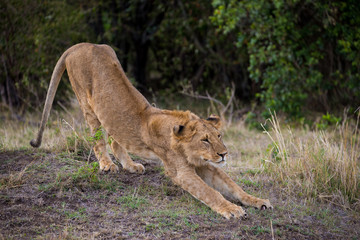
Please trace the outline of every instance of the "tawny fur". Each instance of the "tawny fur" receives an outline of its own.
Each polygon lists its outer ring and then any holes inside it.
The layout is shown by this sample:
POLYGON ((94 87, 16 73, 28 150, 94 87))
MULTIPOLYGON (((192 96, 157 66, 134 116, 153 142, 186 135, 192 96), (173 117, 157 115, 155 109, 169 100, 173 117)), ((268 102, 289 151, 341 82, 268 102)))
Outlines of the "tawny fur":
MULTIPOLYGON (((134 88, 125 75, 114 51, 108 45, 97 45, 86 43, 81 43, 70 48, 63 54, 56 65, 51 80, 44 109, 40 128, 37 139, 30 142, 33 147, 39 147, 58 84, 65 69, 67 69, 71 84, 86 120, 90 127, 93 135, 100 126, 115 140, 110 145, 115 156, 126 170, 133 173, 143 173, 145 169, 143 165, 133 162, 127 152, 133 153, 144 158, 158 158, 162 160, 167 175, 177 184, 215 211, 227 218, 233 217, 237 218, 246 216, 245 210, 225 199, 224 196, 232 200, 239 201, 244 205, 253 206, 261 209, 272 208, 269 200, 259 199, 246 193, 219 168, 225 163, 227 150, 221 139, 219 129, 220 121, 218 117, 213 115, 205 120, 190 112, 162 110, 151 106, 145 98, 134 88)), ((104 139, 100 139, 94 146, 94 151, 102 171, 118 172, 118 166, 114 164, 106 150, 106 143, 104 139)))

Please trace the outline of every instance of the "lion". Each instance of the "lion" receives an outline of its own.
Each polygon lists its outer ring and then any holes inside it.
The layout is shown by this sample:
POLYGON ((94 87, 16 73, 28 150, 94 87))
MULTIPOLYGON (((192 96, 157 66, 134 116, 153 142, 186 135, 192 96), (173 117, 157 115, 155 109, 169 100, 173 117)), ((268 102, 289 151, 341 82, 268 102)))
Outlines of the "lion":
MULTIPOLYGON (((145 98, 130 82, 124 72, 115 52, 110 46, 85 43, 81 43, 71 47, 62 54, 53 71, 47 95, 37 138, 30 141, 31 147, 40 147, 45 126, 51 109, 55 94, 63 72, 67 70, 71 85, 79 102, 85 119, 93 135, 101 126, 112 139, 111 148, 115 157, 121 164, 124 169, 132 173, 143 174, 145 170, 144 166, 133 161, 127 153, 132 153, 142 158, 149 159, 161 159, 166 174, 175 183, 216 212, 227 218, 245 218, 247 215, 243 208, 229 201, 230 200, 238 201, 243 205, 255 207, 262 210, 272 207, 269 200, 257 198, 245 192, 220 168, 225 164, 228 152, 222 140, 220 129, 221 122, 219 116, 213 115, 206 119, 202 119, 190 111, 178 111, 162 110, 151 105, 145 98)), ((106 149, 106 141, 102 138, 95 143, 93 150, 99 162, 100 171, 115 173, 119 171, 118 167, 111 159, 106 149)))

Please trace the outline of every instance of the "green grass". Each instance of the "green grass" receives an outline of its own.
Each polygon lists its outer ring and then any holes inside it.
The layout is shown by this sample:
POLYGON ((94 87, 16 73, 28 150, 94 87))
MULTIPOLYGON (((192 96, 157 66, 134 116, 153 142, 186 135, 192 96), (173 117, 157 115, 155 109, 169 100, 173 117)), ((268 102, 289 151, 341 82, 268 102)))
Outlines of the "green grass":
POLYGON ((119 197, 117 200, 121 207, 125 207, 131 209, 140 209, 144 208, 149 204, 149 200, 147 198, 139 196, 136 196, 136 188, 133 195, 127 195, 119 197))
POLYGON ((258 188, 262 186, 258 183, 249 179, 239 178, 238 180, 238 184, 245 186, 253 187, 257 187, 258 188))
POLYGON ((66 202, 62 202, 61 207, 62 205, 62 209, 57 210, 62 214, 66 216, 66 218, 71 219, 73 219, 86 220, 87 216, 86 208, 83 207, 76 210, 68 210, 66 204, 66 202))

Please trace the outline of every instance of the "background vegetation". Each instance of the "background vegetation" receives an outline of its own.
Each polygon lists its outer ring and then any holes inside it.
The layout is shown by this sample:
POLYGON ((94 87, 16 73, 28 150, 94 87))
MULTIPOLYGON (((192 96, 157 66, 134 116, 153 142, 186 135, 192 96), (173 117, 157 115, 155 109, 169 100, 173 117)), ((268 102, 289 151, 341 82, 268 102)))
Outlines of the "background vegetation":
MULTIPOLYGON (((349 107, 352 114, 360 102, 360 29, 360 6, 355 0, 339 1, 278 0, 274 1, 256 0, 215 0, 211 1, 199 0, 132 0, 128 1, 104 0, 100 1, 66 0, 10 0, 0 2, 1 57, 0 86, 1 104, 20 115, 43 102, 51 73, 57 60, 66 49, 76 43, 84 41, 109 44, 115 49, 124 69, 140 91, 146 95, 184 92, 194 95, 209 95, 224 102, 228 101, 234 88, 235 97, 231 100, 250 103, 286 113, 288 117, 303 120, 307 110, 325 113, 349 107)), ((68 81, 62 81, 56 100, 64 103, 68 102, 68 81)))

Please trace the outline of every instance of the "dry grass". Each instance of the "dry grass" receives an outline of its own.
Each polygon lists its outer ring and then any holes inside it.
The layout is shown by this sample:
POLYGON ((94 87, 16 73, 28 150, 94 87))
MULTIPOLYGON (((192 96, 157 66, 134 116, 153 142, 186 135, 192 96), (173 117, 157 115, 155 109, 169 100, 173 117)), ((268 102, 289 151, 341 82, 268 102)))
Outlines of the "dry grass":
POLYGON ((286 185, 289 191, 295 193, 299 196, 304 196, 310 200, 317 199, 328 201, 342 206, 346 208, 355 207, 359 207, 359 200, 360 194, 359 190, 360 184, 359 168, 360 153, 359 148, 360 141, 358 131, 359 115, 355 124, 350 121, 345 120, 342 125, 336 126, 334 130, 320 131, 296 130, 287 127, 285 132, 275 114, 268 121, 271 126, 271 131, 264 131, 272 141, 264 155, 264 161, 267 173, 271 175, 275 180, 286 185))
MULTIPOLYGON (((358 236, 358 230, 355 226, 359 216, 349 211, 327 203, 331 201, 338 205, 352 208, 356 206, 358 194, 359 163, 355 160, 360 156, 356 150, 359 146, 359 138, 356 134, 356 125, 352 125, 348 122, 334 130, 319 131, 285 128, 275 117, 269 121, 273 129, 265 133, 254 130, 249 130, 243 121, 234 122, 224 131, 224 140, 231 155, 225 170, 246 191, 258 197, 269 198, 275 207, 275 211, 259 211, 252 208, 245 208, 251 217, 247 221, 226 220, 173 184, 164 174, 163 168, 157 164, 135 159, 145 165, 146 173, 142 175, 132 174, 121 170, 119 174, 98 174, 96 160, 91 151, 90 134, 79 110, 60 113, 53 112, 43 138, 43 146, 35 151, 30 147, 29 142, 37 132, 37 127, 31 124, 8 121, 0 122, 0 171, 0 181, 4 183, 0 189, 0 212, 8 218, 0 223, 0 230, 15 238, 28 237, 39 239, 81 239, 114 238, 121 237, 135 239, 205 238, 211 236, 221 239, 332 239, 347 236, 358 236), (325 200, 322 204, 313 202, 318 199, 325 200), (304 196, 312 201, 304 201, 304 196)), ((34 122, 33 116, 27 116, 34 122)))
POLYGON ((26 183, 26 179, 25 174, 28 168, 32 166, 34 163, 32 162, 26 166, 20 171, 12 173, 9 173, 7 176, 3 177, 0 178, 0 190, 2 190, 19 187, 26 183))
MULTIPOLYGON (((50 118, 46 126, 46 130, 44 132, 41 148, 48 151, 76 151, 80 148, 84 147, 89 150, 91 149, 91 143, 87 140, 89 135, 89 131, 78 105, 78 103, 73 101, 71 110, 65 109, 65 111, 60 111, 52 110, 50 118)), ((29 143, 31 139, 36 137, 38 130, 38 125, 40 122, 41 113, 32 114, 28 114, 24 117, 25 121, 19 121, 7 119, 0 121, 0 149, 13 150, 17 150, 32 149, 29 143)))

